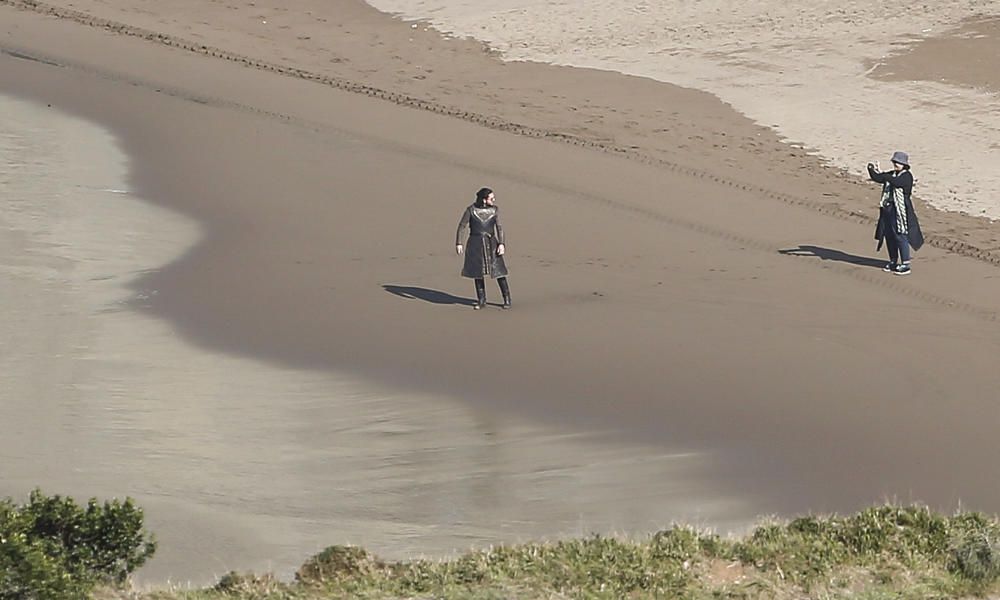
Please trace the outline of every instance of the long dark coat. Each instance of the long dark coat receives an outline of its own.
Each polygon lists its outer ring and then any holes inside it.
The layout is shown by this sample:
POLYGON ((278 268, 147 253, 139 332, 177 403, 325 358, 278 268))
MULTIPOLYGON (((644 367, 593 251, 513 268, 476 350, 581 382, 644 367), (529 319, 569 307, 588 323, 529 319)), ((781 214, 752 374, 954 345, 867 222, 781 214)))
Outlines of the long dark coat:
POLYGON ((474 204, 465 209, 459 222, 456 237, 456 245, 462 244, 464 230, 469 229, 469 235, 465 245, 465 255, 462 276, 470 278, 482 278, 489 277, 496 278, 508 276, 508 272, 503 256, 496 253, 498 245, 504 244, 504 233, 499 218, 498 207, 474 204))
POLYGON ((881 250, 885 236, 893 231, 901 235, 905 235, 911 248, 915 251, 922 247, 924 240, 920 226, 911 199, 913 178, 909 171, 904 171, 897 175, 894 171, 876 172, 870 164, 868 167, 869 175, 872 180, 883 184, 882 200, 874 237, 878 242, 877 249, 881 250), (898 218, 897 207, 893 199, 898 189, 903 195, 906 216, 904 220, 898 218), (899 223, 905 223, 905 230, 900 231, 899 223))

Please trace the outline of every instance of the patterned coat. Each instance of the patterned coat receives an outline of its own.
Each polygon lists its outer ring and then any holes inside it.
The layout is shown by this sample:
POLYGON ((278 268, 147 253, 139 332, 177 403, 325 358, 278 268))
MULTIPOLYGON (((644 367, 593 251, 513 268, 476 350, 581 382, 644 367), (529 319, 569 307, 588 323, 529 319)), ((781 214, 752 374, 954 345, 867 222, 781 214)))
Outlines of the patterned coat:
POLYGON ((499 218, 498 207, 473 204, 465 209, 459 222, 456 237, 456 245, 461 245, 464 230, 469 229, 469 235, 465 245, 465 258, 461 276, 470 278, 505 277, 508 273, 503 256, 497 253, 497 247, 504 242, 504 234, 499 218))
POLYGON ((868 168, 870 178, 883 185, 882 193, 879 204, 880 212, 875 234, 879 250, 886 235, 892 231, 907 238, 909 244, 913 250, 919 250, 924 241, 920 227, 911 199, 913 176, 907 169, 897 174, 895 171, 877 172, 870 164, 868 168))

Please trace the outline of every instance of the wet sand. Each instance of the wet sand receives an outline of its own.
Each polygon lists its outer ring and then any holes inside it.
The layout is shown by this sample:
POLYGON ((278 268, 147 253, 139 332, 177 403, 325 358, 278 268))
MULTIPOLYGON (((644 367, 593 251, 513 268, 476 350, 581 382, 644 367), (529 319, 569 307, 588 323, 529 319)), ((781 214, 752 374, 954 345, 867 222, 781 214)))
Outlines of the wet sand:
POLYGON ((875 66, 872 74, 879 79, 894 81, 925 81, 950 83, 994 94, 1000 93, 1000 76, 994 66, 1000 58, 1000 17, 972 19, 961 26, 922 40, 875 66))
MULTIPOLYGON (((872 205, 878 190, 823 169, 813 157, 789 149, 707 94, 613 74, 531 65, 509 66, 477 53, 457 52, 428 65, 470 92, 460 100, 483 109, 476 82, 460 78, 472 67, 543 75, 564 94, 600 95, 610 80, 619 97, 668 99, 690 152, 668 164, 532 137, 382 100, 31 12, 1 6, 0 90, 98 122, 112 130, 131 161, 127 183, 136 195, 198 224, 203 236, 184 255, 129 282, 133 310, 169 327, 171 334, 223 360, 255 361, 299 373, 341 373, 392 393, 386 435, 400 419, 399 403, 417 397, 449 398, 472 414, 491 414, 537 430, 603 434, 623 479, 586 478, 580 461, 574 461, 574 484, 497 502, 516 516, 567 510, 560 497, 588 498, 608 514, 641 491, 622 490, 623 482, 658 478, 642 465, 655 456, 698 456, 697 467, 659 476, 685 490, 684 500, 660 488, 645 488, 653 522, 691 516, 691 498, 707 522, 728 530, 761 514, 853 509, 889 497, 996 512, 1000 491, 988 478, 995 450, 998 270, 988 262, 928 246, 906 280, 881 273, 866 218, 786 194, 798 180, 822 178, 837 205, 872 205), (474 312, 451 247, 456 219, 472 191, 484 184, 497 189, 508 230, 515 310, 474 312), (714 139, 730 133, 761 144, 750 154, 716 146, 714 139)), ((305 489, 299 524, 313 523, 326 505, 335 519, 351 514, 334 493, 354 486, 318 478, 303 466, 303 480, 277 484, 289 493, 242 504, 231 486, 267 486, 296 457, 342 442, 369 459, 344 468, 362 481, 382 459, 370 457, 371 438, 338 434, 334 412, 370 414, 367 406, 302 403, 292 394, 285 413, 273 403, 242 406, 226 387, 252 382, 253 362, 223 367, 233 375, 200 402, 221 416, 191 426, 206 432, 235 411, 242 423, 214 455, 209 440, 194 438, 182 445, 190 457, 241 465, 249 431, 261 470, 213 468, 212 476, 162 492, 174 507, 149 518, 182 540, 208 530, 216 548, 252 547, 211 529, 222 512, 263 536, 289 529, 274 517, 305 489), (202 520, 192 518, 200 503, 178 508, 194 489, 219 500, 202 520)), ((413 470, 385 479, 398 501, 380 505, 378 519, 392 518, 422 490, 444 491, 441 503, 469 487, 445 485, 413 470)), ((154 479, 177 470, 138 451, 134 458, 154 479)), ((429 432, 449 420, 422 406, 414 430, 429 432)), ((195 578, 204 556, 176 562, 169 576, 195 578)), ((508 469, 532 491, 531 462, 518 457, 508 469)), ((966 218, 940 213, 930 218, 932 230, 960 227, 966 218)), ((469 544, 513 537, 470 525, 469 544)), ((497 481, 485 466, 453 468, 484 483, 497 481)), ((187 389, 183 383, 163 399, 166 414, 179 405, 187 389)), ((15 481, 26 486, 39 472, 24 461, 15 481)), ((399 23, 385 20, 383 34, 398 44, 399 23)), ((540 437, 516 436, 509 447, 522 451, 540 437)), ((488 514, 490 489, 468 502, 488 514)), ((986 241, 994 230, 980 221, 971 232, 986 241)), ((248 55, 263 49, 220 36, 248 55)), ((38 484, 62 485, 78 481, 58 474, 38 484)), ((591 443, 562 455, 595 456, 591 443)), ((240 566, 255 567, 264 559, 246 554, 240 566)), ((610 519, 587 529, 618 529, 610 519)), ((430 534, 417 531, 414 552, 430 534)), ((391 444, 388 454, 414 452, 391 444)), ((326 537, 318 545, 353 541, 326 537)), ((550 453, 531 454, 545 465, 550 453)))
POLYGON ((450 554, 485 544, 609 531, 640 536, 673 519, 739 528, 739 499, 724 498, 698 481, 702 456, 616 440, 594 429, 588 432, 533 425, 511 416, 466 406, 452 398, 387 389, 332 370, 302 370, 215 352, 183 342, 169 324, 134 310, 158 294, 157 288, 129 287, 143 273, 174 260, 204 235, 197 223, 144 201, 126 184, 128 161, 109 132, 47 106, 0 96, 0 110, 11 119, 0 126, 0 179, 3 289, 0 298, 8 319, 0 346, 0 419, 8 428, 3 440, 0 496, 22 499, 33 487, 80 497, 132 496, 143 506, 161 545, 155 560, 139 574, 139 583, 209 584, 231 568, 274 572, 286 578, 305 557, 332 542, 359 544, 389 558, 450 554))

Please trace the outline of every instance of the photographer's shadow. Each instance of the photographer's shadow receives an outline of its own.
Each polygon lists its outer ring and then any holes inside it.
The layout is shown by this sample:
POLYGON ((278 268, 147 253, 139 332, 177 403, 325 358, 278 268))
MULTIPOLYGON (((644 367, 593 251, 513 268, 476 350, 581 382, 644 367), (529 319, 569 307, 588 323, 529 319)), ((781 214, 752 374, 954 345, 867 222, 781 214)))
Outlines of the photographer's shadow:
POLYGON ((886 261, 878 258, 860 256, 851 254, 838 250, 810 245, 800 245, 796 248, 777 250, 781 254, 791 256, 814 257, 818 258, 824 261, 830 261, 841 262, 865 267, 876 268, 881 268, 885 265, 886 261))
POLYGON ((437 290, 412 286, 391 285, 387 284, 382 286, 385 291, 400 297, 408 299, 416 299, 435 304, 450 305, 473 306, 476 302, 474 299, 461 297, 445 292, 437 290))

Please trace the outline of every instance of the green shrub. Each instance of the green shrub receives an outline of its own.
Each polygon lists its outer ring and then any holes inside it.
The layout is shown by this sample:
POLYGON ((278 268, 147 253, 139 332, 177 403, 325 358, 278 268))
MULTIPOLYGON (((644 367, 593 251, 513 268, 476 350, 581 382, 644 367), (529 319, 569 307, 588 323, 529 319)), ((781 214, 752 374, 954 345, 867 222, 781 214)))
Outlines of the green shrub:
POLYGON ((336 545, 328 547, 307 560, 296 573, 296 580, 301 583, 319 583, 330 579, 347 578, 373 574, 384 568, 384 564, 362 548, 351 546, 336 545))
POLYGON ((954 573, 968 580, 979 583, 987 583, 992 582, 1000 578, 1000 537, 995 524, 983 522, 979 524, 964 523, 973 527, 964 527, 955 533, 949 547, 950 554, 949 569, 954 573))
POLYGON ((116 500, 100 504, 92 498, 84 508, 69 498, 43 495, 38 489, 31 493, 28 504, 16 505, 9 498, 0 502, 0 599, 67 599, 84 597, 95 584, 120 584, 155 552, 155 541, 143 528, 143 513, 129 498, 123 502, 116 500))
POLYGON ((909 506, 905 507, 886 505, 866 509, 850 517, 836 520, 838 533, 836 537, 842 542, 854 557, 877 557, 886 553, 908 563, 919 557, 933 557, 947 549, 950 524, 949 519, 922 506, 909 506))
MULTIPOLYGON (((13 530, 9 521, 0 526, 4 530, 0 535, 0 598, 15 600, 32 598, 40 600, 57 599, 74 599, 84 597, 89 588, 73 580, 69 575, 59 560, 47 554, 39 542, 30 540, 25 533, 13 530)), ((12 511, 12 506, 5 502, 2 511, 12 511)))
POLYGON ((286 587, 275 579, 272 574, 258 575, 250 573, 242 573, 231 571, 221 577, 218 583, 214 586, 213 590, 227 596, 244 597, 254 597, 277 592, 286 587))
POLYGON ((680 563, 690 560, 702 551, 701 539, 697 532, 690 528, 676 527, 670 529, 662 530, 654 534, 649 543, 651 557, 658 561, 672 560, 680 563))

